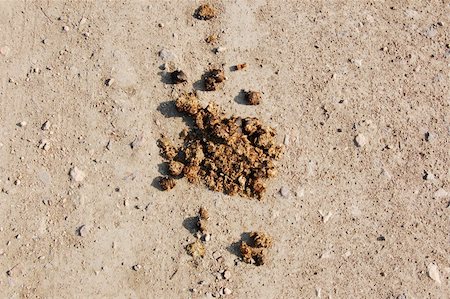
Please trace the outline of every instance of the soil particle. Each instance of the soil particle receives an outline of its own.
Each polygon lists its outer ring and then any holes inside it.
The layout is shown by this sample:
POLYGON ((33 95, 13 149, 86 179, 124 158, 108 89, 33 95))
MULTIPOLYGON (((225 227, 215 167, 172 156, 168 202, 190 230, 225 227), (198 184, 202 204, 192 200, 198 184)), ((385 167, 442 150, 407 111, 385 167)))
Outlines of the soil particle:
POLYGON ((199 6, 195 12, 194 15, 194 17, 200 20, 209 20, 215 17, 216 17, 216 10, 211 5, 207 4, 202 4, 204 5, 199 6))

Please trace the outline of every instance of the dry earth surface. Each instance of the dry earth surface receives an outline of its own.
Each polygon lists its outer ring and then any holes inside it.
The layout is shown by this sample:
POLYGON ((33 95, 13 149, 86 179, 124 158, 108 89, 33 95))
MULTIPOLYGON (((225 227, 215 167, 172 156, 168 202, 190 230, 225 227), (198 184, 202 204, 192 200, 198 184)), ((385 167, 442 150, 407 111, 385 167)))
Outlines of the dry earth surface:
POLYGON ((449 195, 450 191, 450 92, 449 85, 450 41, 450 5, 448 1, 314 1, 239 0, 209 2, 219 10, 216 18, 206 21, 192 17, 201 1, 0 1, 0 298, 13 298, 269 298, 448 298, 450 291, 449 195), (209 67, 223 64, 228 78, 222 89, 212 92, 198 91, 202 105, 214 99, 229 115, 256 116, 277 129, 279 142, 286 143, 285 153, 262 201, 221 194, 180 179, 173 190, 161 192, 154 180, 164 170, 156 141, 162 133, 175 140, 186 123, 170 102, 183 91, 190 91, 209 67), (236 245, 244 232, 263 230, 274 238, 268 263, 260 267, 240 262, 236 245), (185 246, 194 240, 190 225, 200 206, 208 208, 211 239, 205 243, 206 256, 195 260, 186 253, 185 246), (187 84, 167 85, 162 65, 172 63, 187 73, 187 84), (259 106, 243 105, 239 93, 242 88, 262 91, 263 100, 259 106), (246 62, 247 69, 231 73, 230 66, 246 62), (214 32, 219 38, 214 44, 205 43, 205 38, 214 32))

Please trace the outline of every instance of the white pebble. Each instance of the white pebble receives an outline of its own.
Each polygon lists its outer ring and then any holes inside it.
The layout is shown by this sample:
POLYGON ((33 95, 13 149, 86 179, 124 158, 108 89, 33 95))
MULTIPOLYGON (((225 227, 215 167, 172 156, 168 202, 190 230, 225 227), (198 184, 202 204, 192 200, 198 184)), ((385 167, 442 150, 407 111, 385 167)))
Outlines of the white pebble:
POLYGON ((134 271, 138 271, 143 267, 139 264, 137 264, 132 267, 134 271))
POLYGON ((18 179, 16 179, 14 183, 17 187, 18 186, 21 184, 21 181, 18 179))
POLYGON ((22 122, 18 123, 18 126, 21 127, 25 127, 27 124, 27 122, 25 121, 20 121, 22 122))
POLYGON ((437 198, 444 198, 448 196, 450 194, 447 191, 442 188, 438 189, 434 194, 434 197, 437 198))
POLYGON ((284 145, 288 146, 290 142, 290 137, 287 133, 284 138, 284 145))
POLYGON ((232 293, 231 289, 227 288, 224 288, 223 290, 223 294, 226 295, 230 295, 232 293))
POLYGON ((114 78, 110 78, 106 80, 105 83, 107 87, 112 86, 112 85, 114 82, 115 81, 114 78))
POLYGON ((280 194, 284 197, 288 197, 290 193, 290 191, 288 187, 286 186, 282 186, 280 190, 280 194))
POLYGON ((84 237, 86 237, 88 232, 88 227, 87 229, 86 225, 83 225, 79 227, 78 232, 79 236, 84 237))
POLYGON ((70 30, 69 26, 65 25, 67 26, 63 26, 63 30, 64 32, 68 32, 70 30))
POLYGON ((76 166, 72 168, 71 167, 69 174, 72 180, 76 182, 80 182, 84 180, 85 176, 86 176, 84 172, 77 167, 76 166))
POLYGON ((319 210, 319 213, 322 217, 323 222, 326 223, 330 220, 331 216, 333 215, 332 212, 328 212, 326 215, 323 211, 319 210))
POLYGON ((42 130, 48 130, 50 128, 50 124, 49 120, 48 120, 44 122, 41 127, 42 130))
POLYGON ((440 274, 438 268, 436 264, 432 263, 431 262, 428 266, 428 274, 430 278, 436 282, 436 283, 441 284, 440 274))
POLYGON ((218 53, 220 53, 226 51, 226 47, 217 47, 215 50, 216 55, 218 53))
POLYGON ((204 240, 205 242, 209 242, 211 239, 211 234, 205 234, 204 236, 204 240))
POLYGON ((159 53, 160 58, 165 61, 171 61, 176 60, 177 57, 176 56, 174 53, 166 49, 162 49, 159 53))
POLYGON ((428 181, 433 180, 435 179, 434 175, 430 172, 427 172, 426 170, 424 178, 428 181))
POLYGON ((355 138, 354 140, 356 145, 359 147, 362 147, 366 145, 367 144, 367 140, 365 136, 362 134, 358 134, 355 138))
POLYGON ((228 279, 227 280, 231 278, 231 272, 228 270, 226 270, 223 274, 224 279, 228 279))

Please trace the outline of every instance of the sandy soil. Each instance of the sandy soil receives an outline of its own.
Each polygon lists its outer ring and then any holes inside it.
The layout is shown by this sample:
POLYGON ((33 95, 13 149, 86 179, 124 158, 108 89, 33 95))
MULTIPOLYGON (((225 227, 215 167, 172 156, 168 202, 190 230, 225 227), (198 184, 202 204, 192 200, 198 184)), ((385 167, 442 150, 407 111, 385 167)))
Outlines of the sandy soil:
POLYGON ((203 22, 191 16, 201 1, 5 1, 0 2, 0 298, 218 298, 226 290, 228 298, 448 298, 450 283, 449 197, 450 191, 450 91, 449 87, 450 39, 450 7, 448 1, 297 1, 255 0, 211 1, 220 11, 217 18, 203 22), (163 168, 156 141, 162 132, 174 139, 186 124, 170 103, 182 90, 191 90, 206 69, 223 64, 228 78, 222 90, 198 93, 203 104, 215 99, 229 115, 257 116, 277 129, 280 143, 286 138, 286 152, 279 164, 279 175, 268 183, 268 191, 262 201, 227 196, 181 180, 171 192, 158 191, 154 180, 163 168), (275 239, 267 264, 259 267, 240 262, 235 248, 243 233, 255 230, 264 230, 275 239), (211 239, 206 245, 206 256, 198 261, 186 254, 185 246, 195 239, 189 227, 200 205, 209 210, 211 239), (187 74, 190 81, 184 85, 165 85, 161 66, 170 60, 187 74), (244 106, 238 95, 241 88, 263 91, 261 106, 244 106), (248 69, 231 73, 230 66, 246 61, 248 69), (220 36, 214 45, 203 40, 214 32, 220 36), (213 50, 218 46, 227 48, 216 54, 213 50), (222 270, 228 270, 227 279, 223 279, 222 270), (105 80, 115 79, 109 87, 105 80))

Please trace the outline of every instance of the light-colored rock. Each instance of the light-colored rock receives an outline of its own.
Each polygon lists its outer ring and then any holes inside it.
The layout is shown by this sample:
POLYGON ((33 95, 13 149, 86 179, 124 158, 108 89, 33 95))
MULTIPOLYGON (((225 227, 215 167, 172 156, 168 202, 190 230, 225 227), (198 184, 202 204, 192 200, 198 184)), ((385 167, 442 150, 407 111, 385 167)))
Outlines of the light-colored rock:
POLYGON ((438 268, 436 264, 432 263, 430 263, 427 268, 429 277, 433 280, 438 284, 441 284, 440 274, 438 268))
POLYGON ((69 174, 70 177, 72 181, 79 182, 83 181, 84 180, 86 176, 84 172, 82 170, 75 166, 76 167, 71 168, 69 174))
POLYGON ((290 193, 290 191, 288 187, 286 186, 282 186, 280 189, 280 194, 284 197, 288 197, 290 193))
POLYGON ((167 49, 162 49, 159 53, 160 58, 164 61, 173 61, 177 59, 177 57, 174 53, 167 49))
POLYGON ((438 199, 439 198, 444 198, 449 196, 449 193, 445 190, 442 188, 438 189, 434 194, 434 197, 438 199))
POLYGON ((364 147, 367 143, 367 139, 363 134, 359 134, 355 137, 354 141, 356 145, 356 146, 360 147, 364 147))

